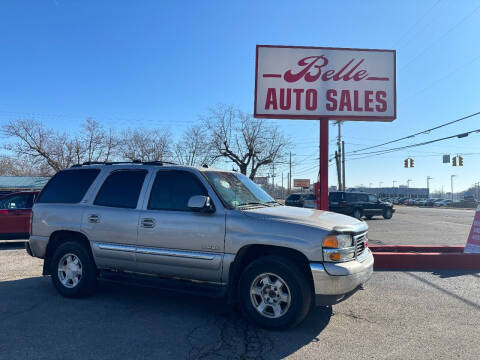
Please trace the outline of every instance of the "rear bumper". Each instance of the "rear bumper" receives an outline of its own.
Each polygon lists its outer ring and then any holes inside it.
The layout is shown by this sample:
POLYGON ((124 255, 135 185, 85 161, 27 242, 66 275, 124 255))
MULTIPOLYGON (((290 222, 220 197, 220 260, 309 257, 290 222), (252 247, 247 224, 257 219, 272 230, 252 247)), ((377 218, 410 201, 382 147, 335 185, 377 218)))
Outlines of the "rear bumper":
POLYGON ((367 247, 366 254, 363 254, 361 262, 357 260, 341 263, 311 263, 310 267, 312 274, 317 305, 324 304, 322 305, 337 303, 345 299, 352 294, 365 283, 369 280, 373 272, 373 266, 374 260, 371 252, 367 247))
POLYGON ((45 256, 47 246, 49 239, 49 237, 39 236, 30 236, 30 237, 25 247, 29 246, 28 247, 27 252, 32 256, 40 258, 44 258, 45 256), (29 253, 28 249, 31 249, 29 253))

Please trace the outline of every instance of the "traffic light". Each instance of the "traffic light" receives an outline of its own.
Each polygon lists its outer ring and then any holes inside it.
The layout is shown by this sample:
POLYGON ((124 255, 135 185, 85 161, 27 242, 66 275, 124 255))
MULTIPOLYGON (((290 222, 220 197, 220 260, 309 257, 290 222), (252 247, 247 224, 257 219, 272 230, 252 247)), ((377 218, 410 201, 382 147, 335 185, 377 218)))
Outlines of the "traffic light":
POLYGON ((408 159, 410 160, 410 167, 412 167, 413 169, 414 165, 414 159, 412 158, 408 159))
POLYGON ((404 162, 404 167, 407 168, 408 168, 408 159, 405 159, 404 162))
POLYGON ((459 166, 463 166, 463 157, 462 156, 458 156, 459 166))
POLYGON ((453 157, 452 160, 452 166, 457 166, 457 157, 453 157))

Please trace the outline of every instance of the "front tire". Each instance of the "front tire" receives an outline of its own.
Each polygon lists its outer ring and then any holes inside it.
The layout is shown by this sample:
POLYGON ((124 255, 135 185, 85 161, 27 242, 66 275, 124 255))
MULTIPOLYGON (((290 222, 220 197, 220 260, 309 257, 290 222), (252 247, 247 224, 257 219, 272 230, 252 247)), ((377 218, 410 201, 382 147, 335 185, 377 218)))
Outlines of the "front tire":
POLYGON ((54 286, 61 295, 67 297, 83 297, 89 295, 95 290, 97 282, 97 270, 92 256, 84 246, 74 241, 61 244, 55 251, 51 263, 51 276, 54 286))
POLYGON ((302 272, 298 265, 282 257, 274 256, 265 256, 254 261, 246 267, 240 278, 238 289, 239 304, 243 313, 248 319, 262 327, 277 330, 286 329, 296 326, 305 318, 309 311, 312 303, 312 290, 306 274, 302 272))

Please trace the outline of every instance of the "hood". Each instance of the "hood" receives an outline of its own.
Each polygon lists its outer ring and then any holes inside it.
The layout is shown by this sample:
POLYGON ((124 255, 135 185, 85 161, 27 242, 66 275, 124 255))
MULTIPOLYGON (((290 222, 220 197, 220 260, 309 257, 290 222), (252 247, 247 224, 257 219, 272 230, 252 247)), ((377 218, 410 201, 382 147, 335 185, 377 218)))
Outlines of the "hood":
POLYGON ((291 223, 307 225, 317 227, 328 231, 349 232, 354 232, 354 233, 366 231, 369 228, 367 224, 352 217, 327 211, 313 209, 285 206, 275 206, 273 207, 266 207, 243 210, 243 213, 247 216, 272 221, 291 222, 291 223))

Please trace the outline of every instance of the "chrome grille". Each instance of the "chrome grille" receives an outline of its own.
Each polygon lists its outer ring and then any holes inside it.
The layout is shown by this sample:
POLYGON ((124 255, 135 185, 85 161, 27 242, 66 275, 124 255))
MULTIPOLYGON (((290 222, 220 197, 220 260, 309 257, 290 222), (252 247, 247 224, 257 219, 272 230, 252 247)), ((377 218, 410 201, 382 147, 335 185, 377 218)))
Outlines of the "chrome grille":
POLYGON ((355 256, 357 257, 362 254, 365 249, 365 243, 367 239, 366 233, 361 233, 363 234, 355 235, 353 236, 354 242, 355 252, 355 256))

